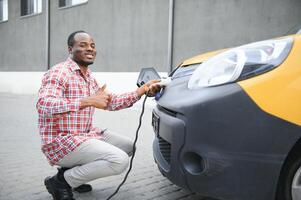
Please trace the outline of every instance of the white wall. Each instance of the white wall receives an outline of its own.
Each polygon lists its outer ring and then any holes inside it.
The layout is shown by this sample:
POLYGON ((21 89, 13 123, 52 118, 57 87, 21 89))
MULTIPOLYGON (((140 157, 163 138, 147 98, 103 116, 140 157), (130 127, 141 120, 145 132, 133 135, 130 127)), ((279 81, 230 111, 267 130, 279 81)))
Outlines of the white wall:
MULTIPOLYGON (((0 92, 18 94, 37 94, 39 89, 44 72, 0 72, 0 92)), ((137 88, 136 83, 139 73, 137 72, 96 72, 92 74, 98 81, 100 85, 107 84, 107 89, 112 92, 116 93, 132 91, 137 88)), ((161 76, 167 76, 167 73, 160 73, 161 76)))

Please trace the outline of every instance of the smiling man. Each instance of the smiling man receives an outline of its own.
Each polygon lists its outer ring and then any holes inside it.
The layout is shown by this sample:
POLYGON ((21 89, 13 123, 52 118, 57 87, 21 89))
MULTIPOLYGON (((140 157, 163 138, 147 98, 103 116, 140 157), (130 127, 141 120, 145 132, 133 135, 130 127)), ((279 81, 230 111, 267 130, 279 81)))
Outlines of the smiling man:
POLYGON ((93 127, 92 120, 95 108, 107 110, 117 110, 127 108, 133 105, 143 95, 148 91, 153 94, 159 90, 158 85, 154 84, 158 81, 150 81, 141 87, 134 91, 117 95, 109 92, 105 90, 105 86, 100 87, 87 66, 92 65, 97 54, 94 41, 90 35, 83 31, 75 31, 68 38, 68 50, 70 55, 67 60, 54 66, 44 75, 39 93, 37 108, 39 115, 39 128, 42 141, 42 150, 51 165, 57 165, 62 167, 58 169, 58 173, 52 177, 47 177, 44 183, 49 193, 57 200, 69 200, 73 199, 72 187, 75 191, 82 192, 87 192, 92 190, 92 186, 85 183, 99 178, 122 173, 127 168, 129 157, 132 152, 132 141, 125 137, 107 130, 93 127))

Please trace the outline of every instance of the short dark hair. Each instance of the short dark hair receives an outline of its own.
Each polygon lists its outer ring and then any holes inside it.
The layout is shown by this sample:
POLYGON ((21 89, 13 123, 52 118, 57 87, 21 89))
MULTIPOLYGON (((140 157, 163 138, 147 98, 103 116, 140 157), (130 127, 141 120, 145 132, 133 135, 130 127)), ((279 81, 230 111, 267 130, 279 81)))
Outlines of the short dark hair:
POLYGON ((76 31, 70 34, 67 41, 67 45, 72 47, 74 44, 74 38, 77 33, 88 33, 82 30, 78 30, 80 31, 76 31))

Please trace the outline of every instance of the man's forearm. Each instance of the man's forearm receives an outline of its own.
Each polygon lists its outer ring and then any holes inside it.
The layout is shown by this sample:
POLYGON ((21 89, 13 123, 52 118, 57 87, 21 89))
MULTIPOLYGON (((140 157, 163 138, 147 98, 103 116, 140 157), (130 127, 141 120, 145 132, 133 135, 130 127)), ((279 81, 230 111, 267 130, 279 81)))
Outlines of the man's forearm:
POLYGON ((149 95, 153 95, 152 96, 156 94, 156 93, 160 91, 161 88, 162 87, 155 83, 157 83, 161 81, 159 80, 153 80, 149 81, 145 84, 142 86, 138 88, 137 89, 136 91, 139 97, 142 97, 144 94, 149 93, 149 95))
POLYGON ((81 99, 80 100, 80 109, 85 109, 83 108, 89 107, 94 105, 93 101, 90 97, 86 97, 81 99))

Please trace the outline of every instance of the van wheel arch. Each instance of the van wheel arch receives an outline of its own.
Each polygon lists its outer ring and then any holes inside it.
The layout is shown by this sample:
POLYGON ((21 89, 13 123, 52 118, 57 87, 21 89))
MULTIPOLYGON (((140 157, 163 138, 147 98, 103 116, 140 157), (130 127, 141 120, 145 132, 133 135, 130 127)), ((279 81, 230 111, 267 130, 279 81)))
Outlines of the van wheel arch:
POLYGON ((300 140, 298 140, 290 151, 288 155, 285 160, 280 173, 277 186, 276 195, 276 200, 293 200, 291 191, 292 189, 292 182, 297 171, 301 166, 301 138, 298 139, 300 140))

